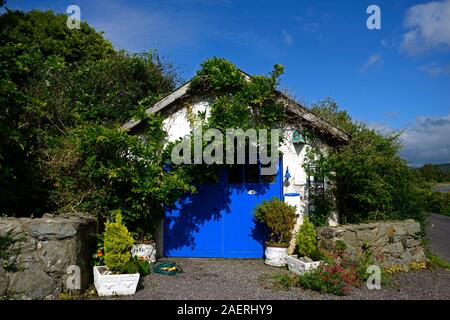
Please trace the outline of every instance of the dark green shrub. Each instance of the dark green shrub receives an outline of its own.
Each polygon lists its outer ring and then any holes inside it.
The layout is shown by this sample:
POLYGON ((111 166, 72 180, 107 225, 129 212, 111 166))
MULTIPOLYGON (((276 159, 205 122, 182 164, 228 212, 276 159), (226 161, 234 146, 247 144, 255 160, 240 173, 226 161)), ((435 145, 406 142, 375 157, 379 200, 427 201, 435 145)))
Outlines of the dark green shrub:
POLYGON ((143 277, 148 275, 151 271, 151 266, 149 262, 147 261, 142 260, 137 257, 132 257, 125 265, 123 269, 122 273, 127 274, 131 274, 138 273, 143 277))
POLYGON ((334 209, 334 204, 332 196, 333 196, 331 190, 326 189, 324 192, 317 194, 311 193, 311 203, 314 209, 312 213, 309 218, 311 222, 314 226, 319 227, 327 226, 330 216, 335 208, 334 209))
MULTIPOLYGON (((71 30, 66 27, 67 16, 49 11, 43 12, 35 10, 28 12, 8 10, 0 15, 0 114, 0 209, 8 215, 38 216, 45 212, 74 211, 84 211, 107 217, 107 212, 119 208, 123 210, 125 223, 137 216, 148 215, 129 229, 148 221, 149 211, 157 212, 161 202, 144 200, 137 202, 142 195, 138 190, 147 189, 143 181, 158 183, 158 178, 145 177, 134 185, 128 181, 121 184, 118 177, 113 183, 114 174, 99 170, 114 162, 118 171, 128 168, 129 163, 116 161, 126 140, 122 134, 122 145, 117 147, 117 134, 112 140, 112 131, 118 131, 119 125, 174 88, 176 77, 170 64, 162 61, 155 51, 141 54, 130 54, 115 51, 109 41, 83 21, 79 30, 71 30), (90 148, 87 153, 79 152, 77 141, 91 134, 90 148), (108 155, 113 155, 111 163, 106 163, 107 153, 103 148, 107 144, 116 146, 108 155), (134 201, 125 201, 134 195, 134 201), (99 137, 97 146, 93 141, 99 137), (99 125, 105 130, 100 132, 99 125)), ((154 193, 164 197, 163 193, 170 194, 168 187, 183 179, 178 176, 166 185, 166 189, 154 193)), ((154 149, 152 154, 160 154, 154 149)))
POLYGON ((347 245, 344 241, 340 240, 337 240, 335 243, 334 251, 340 256, 342 256, 346 250, 347 249, 347 245))
POLYGON ((445 215, 450 216, 450 193, 432 192, 430 192, 427 198, 426 205, 426 210, 430 212, 441 214, 445 215))
POLYGON ((282 245, 288 245, 292 237, 292 232, 295 224, 296 210, 294 206, 291 206, 282 201, 277 198, 274 198, 269 201, 264 201, 256 207, 254 213, 256 220, 266 225, 269 230, 268 243, 282 245))

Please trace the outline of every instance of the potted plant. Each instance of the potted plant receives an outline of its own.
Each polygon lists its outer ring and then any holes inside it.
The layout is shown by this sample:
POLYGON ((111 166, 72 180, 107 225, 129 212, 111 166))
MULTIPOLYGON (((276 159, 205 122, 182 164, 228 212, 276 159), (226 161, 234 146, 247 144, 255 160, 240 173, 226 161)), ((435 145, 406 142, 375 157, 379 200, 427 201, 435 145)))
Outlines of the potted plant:
POLYGON ((296 236, 296 243, 297 247, 298 255, 287 256, 287 262, 289 270, 297 274, 301 274, 311 269, 315 269, 320 265, 321 261, 315 261, 313 260, 320 257, 320 252, 317 245, 317 237, 314 226, 309 220, 308 217, 304 217, 303 222, 296 236))
POLYGON ((140 274, 147 275, 150 271, 149 264, 137 258, 133 258, 131 254, 131 248, 134 243, 132 236, 122 221, 122 216, 119 210, 115 216, 115 221, 106 221, 105 229, 96 254, 97 256, 96 263, 104 263, 104 265, 97 265, 93 267, 94 277, 94 283, 99 296, 124 295, 134 294, 138 285, 140 274))
POLYGON ((137 238, 136 242, 131 249, 131 253, 133 257, 137 257, 149 263, 153 263, 156 262, 156 244, 151 235, 149 234, 139 233, 141 234, 137 234, 137 238))
POLYGON ((256 220, 264 224, 268 230, 268 238, 266 242, 265 257, 265 263, 272 266, 281 267, 286 265, 286 258, 288 254, 288 249, 289 243, 292 237, 292 232, 295 224, 296 212, 296 208, 276 198, 269 201, 264 201, 256 207, 254 213, 256 220))

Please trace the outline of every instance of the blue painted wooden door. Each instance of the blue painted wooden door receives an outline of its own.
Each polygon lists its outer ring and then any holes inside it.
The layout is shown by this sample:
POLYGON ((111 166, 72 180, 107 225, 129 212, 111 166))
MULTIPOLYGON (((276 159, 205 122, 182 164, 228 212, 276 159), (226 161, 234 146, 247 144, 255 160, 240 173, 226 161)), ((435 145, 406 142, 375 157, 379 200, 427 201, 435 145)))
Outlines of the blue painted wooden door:
POLYGON ((184 196, 172 207, 165 209, 164 230, 164 256, 171 257, 201 257, 224 258, 263 258, 265 228, 253 219, 253 211, 256 205, 263 200, 268 200, 274 197, 282 198, 282 168, 280 160, 278 173, 274 176, 261 176, 259 166, 255 165, 236 166, 235 168, 224 171, 220 176, 218 183, 206 184, 197 187, 198 193, 184 196))

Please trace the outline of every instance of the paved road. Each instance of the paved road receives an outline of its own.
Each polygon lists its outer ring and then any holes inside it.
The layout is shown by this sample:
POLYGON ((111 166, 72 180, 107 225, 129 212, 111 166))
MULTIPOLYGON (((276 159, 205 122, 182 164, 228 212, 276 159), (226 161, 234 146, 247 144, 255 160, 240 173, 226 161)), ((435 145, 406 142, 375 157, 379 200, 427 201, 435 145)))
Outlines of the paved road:
POLYGON ((436 254, 445 260, 450 262, 450 217, 445 216, 436 214, 430 214, 428 218, 427 230, 427 235, 430 241, 429 245, 432 252, 436 254))

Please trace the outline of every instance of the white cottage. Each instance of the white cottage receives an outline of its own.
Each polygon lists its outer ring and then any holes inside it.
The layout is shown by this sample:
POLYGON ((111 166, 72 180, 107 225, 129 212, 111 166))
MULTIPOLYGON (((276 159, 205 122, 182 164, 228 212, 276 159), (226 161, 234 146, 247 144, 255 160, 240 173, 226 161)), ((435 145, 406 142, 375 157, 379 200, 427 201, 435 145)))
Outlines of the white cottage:
MULTIPOLYGON (((282 155, 277 174, 273 176, 262 176, 257 165, 243 165, 222 173, 218 182, 199 186, 196 194, 184 196, 172 208, 165 208, 165 217, 156 240, 162 256, 171 257, 253 258, 262 258, 264 254, 264 230, 253 220, 253 208, 262 201, 277 197, 297 207, 297 230, 305 214, 310 214, 309 187, 313 181, 313 177, 308 177, 303 167, 307 142, 303 139, 302 130, 307 128, 314 133, 314 138, 325 150, 348 141, 349 135, 317 116, 281 92, 276 93, 285 107, 288 117, 295 120, 285 133, 286 139, 281 147, 282 155)), ((165 117, 164 124, 169 141, 175 141, 190 133, 191 125, 189 119, 189 114, 208 111, 212 100, 193 96, 188 91, 191 82, 187 82, 145 111, 149 113, 160 113, 165 117)), ((138 120, 130 120, 122 126, 132 134, 138 134, 144 123, 138 120)), ((336 225, 339 221, 336 213, 329 218, 329 225, 336 225)), ((295 245, 293 238, 290 248, 291 253, 295 245)))

